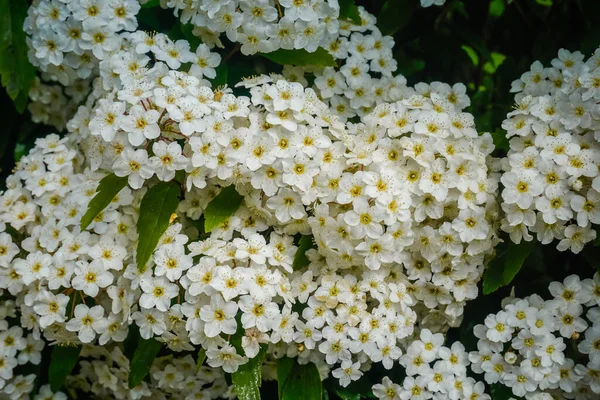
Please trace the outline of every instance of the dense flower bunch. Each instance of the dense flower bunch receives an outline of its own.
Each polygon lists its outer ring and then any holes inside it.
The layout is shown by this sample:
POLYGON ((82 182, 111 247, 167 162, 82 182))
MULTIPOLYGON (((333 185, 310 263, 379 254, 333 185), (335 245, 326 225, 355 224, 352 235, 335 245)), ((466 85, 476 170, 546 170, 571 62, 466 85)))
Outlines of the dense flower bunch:
MULTIPOLYGON (((362 24, 358 25, 348 22, 340 22, 340 34, 324 44, 324 48, 337 60, 339 67, 328 67, 318 70, 305 69, 314 73, 314 88, 320 98, 324 101, 344 120, 356 116, 363 116, 371 112, 375 105, 386 102, 394 102, 402 99, 404 95, 403 91, 406 87, 406 79, 401 75, 393 77, 393 73, 397 68, 397 63, 394 59, 392 52, 394 41, 391 36, 383 36, 375 24, 376 18, 361 7, 359 8, 362 24)), ((284 70, 284 75, 291 79, 296 75, 300 75, 301 68, 295 68, 289 72, 284 70)))
MULTIPOLYGON (((23 374, 16 372, 23 366, 40 365, 42 357, 41 353, 45 345, 44 341, 40 339, 39 331, 30 331, 21 327, 28 325, 23 321, 19 322, 17 308, 14 301, 3 298, 0 304, 0 391, 2 398, 14 400, 25 398, 34 390, 36 377, 34 373, 23 374)), ((11 245, 10 237, 4 230, 6 226, 0 223, 0 267, 5 268, 10 257, 6 254, 14 254, 16 245, 11 245)), ((39 389, 39 395, 35 397, 36 400, 52 394, 47 384, 39 389)), ((66 400, 66 396, 62 392, 57 392, 52 399, 57 400, 66 400)), ((4 294, 0 289, 0 297, 4 294)))
POLYGON ((414 340, 409 346, 406 353, 400 359, 401 365, 405 368, 406 376, 401 385, 393 383, 389 377, 384 377, 382 383, 372 386, 373 393, 379 400, 401 400, 448 399, 457 400, 462 399, 489 400, 490 396, 485 393, 485 386, 483 382, 478 382, 471 377, 467 376, 467 369, 470 364, 469 358, 464 346, 459 342, 455 342, 449 347, 443 346, 444 338, 442 334, 434 334, 426 329, 421 331, 419 339, 414 340))
POLYGON ((123 50, 102 61, 94 92, 69 125, 72 134, 62 139, 54 134, 39 140, 33 151, 22 159, 3 196, 1 219, 24 236, 22 241, 6 243, 19 252, 9 252, 0 285, 17 298, 17 304, 31 327, 53 341, 104 345, 125 340, 130 323, 136 323, 143 338, 157 337, 175 352, 188 352, 198 345, 206 350, 207 364, 231 373, 269 343, 269 354, 295 356, 330 369, 343 385, 359 377, 371 362, 382 362, 387 369, 399 358, 416 326, 440 332, 459 323, 465 301, 475 298, 484 260, 496 242, 496 178, 486 165, 493 147, 490 134, 478 136, 465 115, 432 88, 427 97, 408 87, 401 102, 380 105, 358 124, 343 124, 311 90, 276 76, 263 76, 244 81, 251 97, 233 96, 228 89, 212 90, 192 73, 180 72, 175 58, 160 61, 163 53, 143 34, 133 33, 124 43, 123 50), (140 272, 135 263, 135 246, 138 234, 133 227, 139 216, 139 204, 148 186, 175 179, 182 183, 182 193, 176 219, 161 238, 148 268, 140 272), (196 222, 216 194, 232 184, 244 198, 241 208, 209 233, 198 237, 196 222), (129 183, 84 232, 78 226, 100 178, 110 172, 127 177, 129 183), (316 248, 307 252, 308 265, 292 269, 299 234, 314 238, 316 248), (240 331, 242 355, 229 338, 240 331))
POLYGON ((137 28, 136 16, 141 7, 137 0, 35 0, 29 8, 24 28, 28 35, 29 61, 41 71, 46 73, 53 79, 67 85, 78 79, 85 79, 97 75, 98 60, 102 60, 119 49, 122 42, 120 32, 133 31, 137 28))
POLYGON ((574 398, 581 399, 596 399, 600 393, 600 307, 600 273, 596 273, 593 279, 581 279, 575 275, 568 276, 563 283, 553 282, 548 286, 553 299, 545 301, 536 294, 523 299, 511 298, 505 300, 502 311, 487 316, 484 324, 475 326, 474 333, 479 339, 477 346, 478 350, 469 354, 473 371, 484 375, 485 381, 490 384, 499 382, 511 388, 514 395, 523 396, 527 399, 574 398))
POLYGON ((32 121, 36 123, 40 123, 53 126, 60 131, 64 130, 68 121, 72 118, 77 109, 77 105, 83 101, 89 93, 91 84, 91 80, 77 80, 71 84, 65 87, 57 83, 51 84, 45 83, 36 76, 29 93, 29 98, 28 109, 31 114, 32 121))
POLYGON ((528 241, 532 239, 530 232, 535 232, 540 242, 545 245, 559 238, 558 249, 562 251, 569 249, 575 253, 580 252, 585 244, 595 239, 596 233, 594 229, 600 222, 600 132, 600 50, 586 61, 580 52, 571 53, 563 49, 547 68, 537 61, 519 80, 513 82, 512 92, 519 92, 515 97, 516 106, 502 125, 511 139, 509 155, 504 161, 502 207, 506 214, 502 229, 509 232, 513 241, 518 242, 522 239, 528 241))
MULTIPOLYGON (((393 56, 394 39, 390 36, 383 36, 376 24, 376 18, 361 7, 358 7, 362 23, 358 25, 347 21, 341 21, 339 35, 321 45, 337 60, 338 66, 321 68, 285 66, 282 73, 288 80, 308 84, 305 75, 310 75, 314 83, 312 87, 321 99, 344 121, 357 116, 362 117, 371 112, 377 104, 396 102, 408 97, 416 92, 426 97, 431 93, 441 96, 452 105, 451 112, 458 113, 470 105, 470 100, 466 93, 466 86, 460 83, 451 87, 446 84, 435 82, 431 84, 419 83, 412 89, 407 91, 406 80, 402 75, 393 75, 397 68, 397 63, 393 56)), ((463 114, 461 123, 465 123, 471 128, 475 127, 472 117, 463 114)))
POLYGON ((133 389, 129 388, 127 383, 130 366, 130 361, 123 353, 120 346, 115 346, 110 349, 97 346, 83 346, 82 356, 80 373, 69 376, 65 384, 66 390, 75 396, 76 393, 90 393, 96 398, 127 399, 152 398, 169 398, 185 400, 224 398, 230 397, 231 387, 225 382, 225 376, 222 371, 205 366, 197 368, 195 359, 190 355, 180 357, 168 356, 156 358, 153 363, 150 372, 148 381, 144 381, 133 389))
POLYGON ((203 42, 214 46, 223 47, 219 36, 224 33, 229 41, 240 43, 242 54, 268 53, 280 49, 302 49, 313 52, 340 34, 340 7, 338 1, 312 0, 235 0, 203 2, 199 1, 168 0, 160 3, 174 10, 175 15, 179 15, 182 23, 190 23, 195 26, 193 33, 202 38, 203 42))

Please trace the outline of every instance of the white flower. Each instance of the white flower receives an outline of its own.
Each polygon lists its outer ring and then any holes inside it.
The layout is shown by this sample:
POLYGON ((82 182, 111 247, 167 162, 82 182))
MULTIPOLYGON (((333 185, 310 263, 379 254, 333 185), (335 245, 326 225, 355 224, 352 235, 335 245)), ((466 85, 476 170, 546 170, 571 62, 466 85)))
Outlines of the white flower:
POLYGON ((74 310, 74 317, 67 322, 66 329, 71 332, 77 332, 78 339, 85 343, 91 343, 95 338, 102 326, 104 317, 104 310, 102 306, 98 305, 94 306, 91 308, 84 304, 78 304, 74 310))
POLYGON ((102 260, 95 260, 90 263, 83 261, 76 261, 75 276, 72 281, 73 288, 77 290, 82 290, 87 296, 95 297, 98 293, 100 288, 104 288, 108 286, 113 282, 114 276, 106 268, 102 260))
POLYGON ((139 300, 140 306, 147 309, 155 307, 160 311, 166 312, 169 308, 171 303, 171 299, 177 296, 179 292, 178 286, 170 282, 164 277, 154 277, 156 278, 148 279, 142 278, 140 281, 140 286, 143 292, 139 300))
POLYGON ((154 172, 148 161, 148 155, 145 149, 134 150, 128 147, 127 146, 113 164, 113 168, 115 175, 122 177, 127 176, 129 185, 132 189, 137 189, 141 188, 145 180, 151 178, 154 172))
POLYGON ((142 105, 137 104, 129 109, 128 115, 120 116, 120 126, 124 131, 128 133, 129 142, 134 146, 139 146, 147 139, 156 139, 160 134, 160 129, 157 123, 159 116, 158 111, 153 109, 145 110, 142 105))
POLYGON ((340 368, 333 370, 332 373, 333 376, 339 379, 339 382, 342 387, 345 387, 349 385, 351 381, 357 380, 362 376, 362 372, 360 370, 360 362, 353 363, 349 360, 344 360, 346 361, 342 361, 340 368))
POLYGON ((152 148, 154 155, 149 161, 159 179, 163 181, 171 181, 175 176, 176 171, 184 169, 187 166, 188 162, 187 158, 181 154, 181 146, 176 142, 172 142, 168 144, 163 141, 158 141, 153 144, 152 148))
POLYGON ((245 358, 237 354, 235 349, 231 344, 226 344, 219 349, 211 349, 206 352, 208 358, 207 362, 211 367, 215 368, 222 367, 225 372, 229 373, 233 373, 237 371, 240 364, 242 364, 245 358))
POLYGON ((66 307, 69 302, 69 297, 63 294, 59 294, 55 295, 47 291, 41 291, 39 297, 39 298, 34 307, 35 312, 40 316, 39 322, 42 329, 47 327, 56 322, 65 322, 66 307))
POLYGON ((222 333, 230 335, 234 334, 237 328, 237 324, 235 320, 235 316, 239 306, 234 302, 225 302, 221 296, 212 296, 210 305, 206 305, 201 308, 200 314, 200 318, 205 322, 204 329, 205 334, 209 337, 214 337, 222 333))

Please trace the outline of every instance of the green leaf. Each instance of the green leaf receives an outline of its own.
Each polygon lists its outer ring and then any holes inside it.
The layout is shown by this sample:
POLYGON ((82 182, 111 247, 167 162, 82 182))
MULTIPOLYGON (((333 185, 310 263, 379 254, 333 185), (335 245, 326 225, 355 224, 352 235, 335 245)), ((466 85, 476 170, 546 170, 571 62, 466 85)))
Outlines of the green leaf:
POLYGON ((328 53, 325 49, 319 47, 316 51, 311 53, 303 49, 293 50, 288 50, 282 49, 268 53, 259 53, 264 57, 272 61, 282 65, 309 66, 319 66, 323 67, 330 66, 336 66, 336 63, 332 55, 328 53))
POLYGON ((239 366, 238 370, 231 375, 234 390, 239 400, 260 400, 261 398, 259 389, 261 385, 262 381, 261 373, 262 369, 262 363, 266 354, 266 345, 262 345, 260 351, 255 357, 250 359, 246 364, 239 366))
POLYGON ((277 371, 278 393, 278 399, 282 399, 283 389, 289 378, 291 374, 293 368, 296 362, 294 359, 288 357, 284 357, 279 359, 277 363, 277 371))
POLYGON ((483 291, 484 295, 486 295, 494 292, 503 286, 503 261, 500 256, 496 256, 489 264, 486 269, 484 273, 483 280, 483 291))
POLYGON ((520 270, 528 256, 530 255, 536 245, 536 241, 534 240, 527 242, 523 240, 520 244, 510 244, 506 253, 503 272, 503 279, 504 285, 509 285, 520 270))
POLYGON ((355 25, 362 25, 362 20, 359 13, 358 7, 355 5, 354 0, 339 0, 339 4, 340 8, 339 17, 340 19, 344 19, 352 21, 355 25))
POLYGON ((536 3, 540 5, 549 7, 553 5, 553 0, 536 0, 536 3))
POLYGON ((281 392, 280 400, 321 400, 323 389, 318 369, 314 363, 309 363, 302 366, 295 361, 292 369, 284 383, 281 392))
POLYGON ((128 380, 128 387, 131 389, 137 386, 149 372, 153 362, 157 355, 162 345, 162 343, 153 338, 147 340, 140 338, 136 349, 130 364, 130 370, 128 380))
POLYGON ((133 356, 137 347, 138 341, 140 340, 139 329, 136 324, 129 325, 128 334, 123 343, 123 354, 130 360, 133 356))
POLYGON ((207 357, 205 349, 201 348, 198 352, 196 366, 196 367, 198 371, 206 359, 207 357))
POLYGON ((479 57, 475 51, 472 47, 466 45, 462 45, 461 48, 462 49, 464 50, 475 66, 479 65, 479 57))
POLYGON ((295 254, 292 266, 293 270, 298 270, 305 267, 309 265, 310 262, 305 253, 310 249, 315 248, 315 246, 312 235, 303 235, 299 242, 298 248, 295 254))
POLYGON ((216 227, 235 213, 242 203, 244 197, 236 192, 234 184, 221 190, 221 192, 209 203, 204 212, 205 222, 204 226, 207 233, 212 231, 216 227))
POLYGON ((505 4, 504 0, 492 0, 489 5, 489 15, 493 17, 500 17, 504 14, 505 8, 505 4))
POLYGON ((82 231, 86 229, 91 223, 111 202, 120 191, 127 185, 128 179, 127 177, 117 177, 113 172, 101 179, 96 189, 97 193, 88 205, 88 208, 81 220, 80 226, 82 231))
POLYGON ((137 224, 139 239, 137 247, 136 258, 137 266, 140 271, 145 271, 146 265, 152 254, 160 238, 169 225, 171 216, 176 210, 180 200, 180 186, 176 181, 169 182, 161 182, 150 188, 144 196, 141 202, 139 218, 137 224))
POLYGON ((490 52, 491 60, 486 62, 483 67, 485 72, 489 74, 494 74, 499 66, 505 61, 506 57, 504 54, 499 53, 495 52, 490 52))
POLYGON ((53 392, 57 392, 63 385, 66 378, 71 372, 77 363, 82 349, 82 345, 76 346, 65 346, 55 345, 52 349, 50 363, 48 373, 48 377, 51 389, 53 392))
POLYGON ((510 243, 502 244, 497 248, 497 255, 488 265, 483 278, 483 293, 486 295, 498 290, 499 288, 510 284, 522 267, 524 262, 531 253, 535 247, 536 241, 535 240, 528 242, 523 241, 519 244, 510 243))
POLYGON ((417 1, 407 0, 387 0, 382 6, 377 19, 377 25, 383 35, 393 35, 400 30, 407 26, 411 19, 411 17, 417 5, 417 1))
POLYGON ((28 47, 26 43, 26 36, 23 27, 29 5, 28 0, 0 0, 0 73, 2 86, 5 87, 8 94, 13 101, 18 112, 23 114, 28 99, 28 95, 31 84, 35 77, 36 71, 29 61, 27 55, 28 47))

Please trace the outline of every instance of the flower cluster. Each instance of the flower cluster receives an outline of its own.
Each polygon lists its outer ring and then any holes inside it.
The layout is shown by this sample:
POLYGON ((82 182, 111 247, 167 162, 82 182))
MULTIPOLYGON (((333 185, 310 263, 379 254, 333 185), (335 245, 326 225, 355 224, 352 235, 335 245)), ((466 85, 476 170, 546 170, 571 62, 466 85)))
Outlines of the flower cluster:
MULTIPOLYGON (((391 36, 383 36, 375 24, 375 17, 359 7, 362 24, 356 25, 349 22, 341 22, 340 34, 324 44, 325 49, 338 61, 339 67, 327 67, 323 69, 311 71, 314 75, 314 83, 313 87, 321 99, 344 120, 358 115, 362 117, 372 111, 375 105, 386 102, 395 102, 403 98, 406 87, 406 80, 400 75, 393 77, 393 73, 397 68, 397 62, 393 57, 392 50, 395 42, 391 36)), ((290 79, 298 79, 294 75, 302 76, 303 72, 301 68, 296 67, 288 71, 284 70, 284 75, 290 79)))
POLYGON ((65 87, 59 84, 48 84, 43 82, 36 76, 29 92, 29 98, 28 109, 31 114, 32 122, 54 126, 59 131, 63 131, 67 123, 73 116, 77 109, 77 104, 81 103, 88 96, 90 89, 90 80, 78 80, 65 87))
POLYGON ((405 369, 407 375, 401 385, 392 382, 389 377, 384 377, 381 384, 374 385, 372 389, 375 396, 382 400, 421 400, 434 398, 455 400, 466 399, 489 400, 490 396, 485 393, 485 386, 483 382, 478 382, 471 377, 467 376, 467 369, 470 364, 469 358, 464 346, 459 342, 455 342, 449 347, 443 346, 444 337, 441 333, 434 334, 426 329, 421 331, 419 339, 414 340, 409 346, 406 353, 400 359, 400 363, 405 369))
MULTIPOLYGON (((33 391, 35 385, 36 373, 22 374, 17 372, 21 366, 35 366, 40 365, 42 357, 41 353, 44 347, 44 341, 40 339, 39 332, 29 332, 22 328, 23 320, 19 324, 17 307, 14 301, 3 299, 0 306, 0 392, 3 398, 13 400, 25 398, 33 391)), ((5 254, 14 254, 16 245, 12 244, 8 234, 4 232, 5 224, 0 225, 0 267, 6 267, 9 257, 5 254)), ((39 395, 35 397, 36 400, 52 394, 48 385, 44 385, 39 390, 39 395)), ((57 391, 51 399, 58 400, 66 400, 65 394, 57 391)), ((0 297, 4 294, 0 289, 0 297)))
POLYGON ((597 233, 594 229, 600 222, 600 129, 600 49, 585 62, 581 52, 571 53, 563 48, 547 69, 538 61, 518 80, 513 82, 512 91, 519 93, 515 96, 516 106, 502 125, 511 139, 508 157, 504 160, 502 182, 504 186, 502 207, 506 215, 501 228, 510 234, 512 241, 532 240, 531 232, 535 232, 539 241, 545 245, 556 239, 560 240, 557 247, 562 251, 569 249, 575 253, 580 252, 585 244, 595 239, 597 233))
POLYGON ((0 198, 3 206, 0 218, 23 236, 21 241, 6 243, 12 248, 0 270, 0 286, 14 296, 30 327, 52 341, 106 345, 125 340, 129 326, 136 323, 143 338, 156 337, 174 352, 205 348, 208 365, 231 373, 269 343, 269 352, 314 362, 347 384, 375 361, 390 369, 416 327, 440 332, 459 323, 465 301, 475 298, 484 260, 496 242, 496 176, 487 166, 493 146, 489 133, 478 137, 469 114, 457 112, 441 93, 431 91, 427 97, 408 87, 403 101, 382 104, 356 124, 342 122, 311 90, 276 76, 261 76, 243 82, 251 97, 232 95, 229 89, 212 90, 192 73, 178 72, 175 58, 165 60, 161 48, 148 44, 149 35, 132 33, 122 50, 102 62, 92 95, 67 126, 73 133, 62 139, 55 134, 39 140, 8 181, 9 189, 0 198), (181 183, 182 191, 177 216, 162 237, 145 272, 137 269, 135 255, 140 202, 149 186, 175 179, 181 183), (199 237, 197 221, 220 190, 233 184, 244 204, 219 226, 199 237), (100 178, 111 171, 129 183, 83 232, 78 227, 100 178), (304 265, 293 265, 301 236, 316 243, 304 265), (241 335, 239 350, 231 341, 233 335, 241 335))
POLYGON ((509 298, 505 300, 502 311, 487 316, 484 324, 475 326, 474 333, 478 339, 477 350, 469 354, 473 371, 484 375, 485 381, 490 384, 501 383, 511 388, 514 395, 532 399, 566 398, 595 399, 600 393, 600 307, 600 273, 596 273, 593 279, 581 279, 575 275, 568 276, 563 283, 553 282, 548 286, 553 299, 545 301, 536 294, 523 299, 509 298))
MULTIPOLYGON (((314 83, 312 87, 323 102, 344 121, 357 116, 362 117, 372 112, 375 106, 385 103, 393 103, 409 97, 415 93, 427 97, 432 93, 441 96, 453 106, 447 112, 458 113, 470 105, 470 100, 466 93, 466 85, 459 83, 452 86, 439 82, 429 84, 419 83, 413 88, 407 87, 405 78, 401 75, 393 75, 397 68, 397 64, 392 52, 395 40, 390 36, 383 36, 376 24, 376 18, 361 7, 358 7, 362 23, 358 25, 345 21, 340 21, 340 33, 321 45, 337 60, 338 66, 321 68, 285 66, 282 73, 287 80, 301 83, 306 86, 309 82, 304 75, 309 75, 314 83)), ((472 118, 465 114, 462 122, 470 127, 474 125, 472 118)))
POLYGON ((103 59, 120 48, 122 40, 119 32, 134 31, 137 27, 136 16, 141 7, 137 0, 35 0, 29 8, 24 28, 28 35, 29 61, 41 71, 47 73, 51 79, 56 80, 66 85, 80 79, 85 79, 97 74, 98 61, 103 59))
POLYGON ((191 23, 194 27, 193 33, 201 38, 203 42, 212 46, 223 47, 219 36, 224 33, 229 41, 239 43, 243 54, 267 53, 280 49, 302 49, 312 52, 339 34, 340 26, 340 7, 337 1, 312 0, 233 0, 204 2, 194 1, 171 0, 164 3, 166 7, 174 9, 174 14, 179 16, 182 23, 191 23))
POLYGON ((130 367, 130 361, 124 354, 120 346, 115 346, 109 349, 97 346, 84 346, 81 354, 80 369, 78 374, 69 376, 65 383, 66 390, 72 394, 81 393, 88 393, 96 398, 128 399, 151 398, 170 398, 186 400, 191 400, 209 398, 227 398, 232 388, 225 382, 225 376, 222 371, 205 366, 197 367, 195 359, 190 354, 179 357, 171 355, 157 358, 153 361, 148 380, 142 382, 131 390, 128 386, 128 378, 130 367))

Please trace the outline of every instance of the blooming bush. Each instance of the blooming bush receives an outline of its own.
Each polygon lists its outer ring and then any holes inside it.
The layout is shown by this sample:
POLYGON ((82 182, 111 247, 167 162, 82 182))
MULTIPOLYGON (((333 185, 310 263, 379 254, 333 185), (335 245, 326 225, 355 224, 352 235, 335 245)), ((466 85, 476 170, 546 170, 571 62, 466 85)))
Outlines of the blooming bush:
MULTIPOLYGON (((22 22, 25 31, 10 29, 8 53, 27 44, 28 67, 35 67, 28 84, 6 83, 8 93, 33 122, 54 127, 34 133, 8 174, 0 203, 0 398, 66 399, 70 398, 177 399, 277 397, 415 399, 593 398, 599 394, 597 301, 600 276, 589 268, 597 258, 598 141, 596 88, 599 49, 591 58, 562 49, 547 70, 538 61, 512 87, 517 105, 514 111, 501 109, 502 124, 490 126, 499 113, 476 114, 493 88, 484 85, 505 60, 463 44, 460 49, 485 76, 467 84, 430 79, 413 84, 400 72, 412 73, 394 46, 404 40, 388 24, 395 5, 387 1, 376 18, 371 5, 353 1, 287 0, 148 1, 120 0, 36 0, 30 5, 10 4, 10 17, 22 22), (550 260, 562 267, 549 271, 543 265, 550 260), (545 246, 557 238, 559 251, 545 246)), ((400 7, 436 17, 435 26, 467 10, 461 1, 422 1, 400 7)), ((27 70, 6 74, 0 61, 2 80, 26 80, 27 70)), ((489 16, 497 16, 500 0, 489 5, 489 16)))

